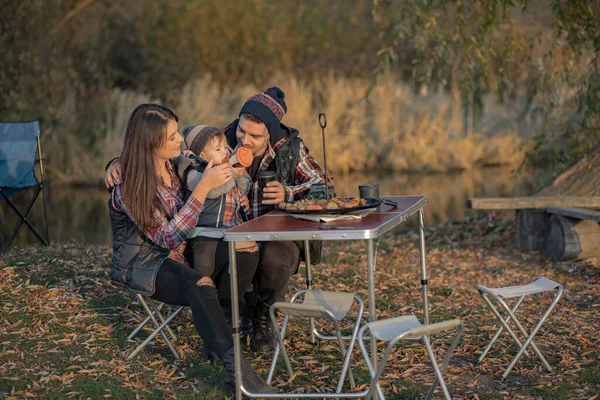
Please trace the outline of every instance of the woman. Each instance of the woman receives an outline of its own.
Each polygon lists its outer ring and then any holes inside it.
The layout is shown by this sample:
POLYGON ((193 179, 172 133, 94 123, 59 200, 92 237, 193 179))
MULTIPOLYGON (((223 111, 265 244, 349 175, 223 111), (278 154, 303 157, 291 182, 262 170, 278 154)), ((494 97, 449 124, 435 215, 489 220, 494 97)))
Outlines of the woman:
MULTIPOLYGON (((178 132, 178 118, 172 111, 163 106, 155 104, 142 104, 133 111, 128 123, 122 152, 120 157, 121 171, 121 183, 113 188, 109 205, 113 238, 113 258, 111 262, 109 276, 112 283, 134 292, 144 294, 164 303, 191 307, 195 327, 202 338, 205 346, 223 362, 226 371, 225 388, 232 393, 235 387, 234 354, 232 336, 218 299, 216 289, 210 277, 205 277, 188 266, 183 254, 186 237, 196 224, 208 192, 232 179, 232 167, 228 164, 213 166, 211 161, 201 179, 187 201, 183 202, 183 191, 179 179, 174 171, 172 160, 180 155, 180 148, 183 138, 178 132)), ((273 393, 278 391, 265 383, 252 367, 247 359, 242 354, 242 384, 252 392, 273 393)))

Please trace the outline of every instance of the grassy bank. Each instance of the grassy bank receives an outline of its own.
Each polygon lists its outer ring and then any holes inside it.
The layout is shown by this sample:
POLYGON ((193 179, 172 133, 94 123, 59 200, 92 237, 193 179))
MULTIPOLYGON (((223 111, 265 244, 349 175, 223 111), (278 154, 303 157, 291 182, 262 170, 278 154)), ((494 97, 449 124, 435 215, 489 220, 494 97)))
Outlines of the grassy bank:
MULTIPOLYGON (((440 93, 425 95, 415 93, 411 87, 388 75, 379 80, 367 102, 364 96, 371 82, 367 79, 337 77, 330 75, 314 81, 303 81, 291 75, 278 74, 270 80, 270 85, 278 85, 285 91, 288 112, 284 119, 285 124, 298 128, 315 158, 322 163, 322 142, 317 117, 320 112, 326 112, 328 123, 326 130, 328 159, 328 168, 335 173, 347 173, 352 171, 439 172, 463 170, 486 165, 517 165, 522 160, 521 137, 529 128, 517 125, 518 106, 510 105, 513 109, 497 104, 491 95, 486 101, 485 115, 477 132, 465 133, 460 102, 456 96, 440 93)), ((131 111, 140 103, 154 101, 149 96, 139 93, 115 90, 106 94, 99 93, 101 106, 96 115, 98 128, 93 132, 82 132, 82 121, 78 115, 77 104, 73 98, 60 105, 60 126, 52 127, 42 141, 55 177, 65 181, 85 182, 101 178, 105 163, 120 152, 127 119, 131 111)), ((221 87, 208 76, 203 79, 189 82, 166 104, 175 109, 180 117, 180 129, 187 125, 200 123, 224 127, 236 117, 245 100, 254 94, 265 89, 249 85, 241 85, 234 88, 221 87)))
MULTIPOLYGON (((459 316, 465 323, 465 334, 446 374, 446 380, 453 397, 474 399, 591 398, 600 390, 599 340, 600 322, 597 317, 600 297, 600 267, 597 262, 551 262, 534 253, 517 252, 511 248, 512 227, 492 218, 462 223, 447 223, 433 227, 427 238, 431 315, 433 322, 459 316), (482 364, 475 364, 479 353, 496 329, 496 322, 492 314, 486 311, 475 289, 476 283, 497 286, 528 282, 539 275, 565 284, 565 295, 535 341, 554 369, 554 373, 545 373, 535 358, 523 358, 505 381, 500 376, 516 349, 507 337, 502 337, 503 345, 495 346, 482 364)), ((105 247, 65 243, 46 248, 28 247, 15 248, 0 258, 0 303, 2 318, 0 322, 0 395, 12 398, 89 398, 148 399, 225 398, 219 387, 224 370, 214 368, 197 353, 201 340, 195 335, 189 314, 184 313, 172 325, 178 333, 182 361, 176 363, 163 345, 153 344, 130 363, 123 358, 135 346, 125 338, 142 315, 130 295, 108 285, 106 273, 111 250, 105 247)), ((399 231, 387 235, 379 244, 377 276, 378 318, 410 313, 421 314, 417 238, 416 233, 399 231)), ((334 390, 335 373, 341 368, 333 345, 320 343, 319 351, 305 343, 307 326, 294 324, 289 335, 292 363, 300 371, 290 383, 286 374, 279 370, 276 385, 285 390, 334 390)), ((314 268, 314 279, 318 287, 333 290, 351 290, 366 298, 364 245, 359 242, 353 243, 326 243, 324 250, 324 263, 314 268)), ((383 382, 390 399, 423 397, 433 376, 422 347, 409 345, 396 350, 383 382)), ((548 298, 538 302, 528 301, 522 306, 532 311, 531 316, 521 320, 529 327, 548 298)), ((359 385, 365 382, 367 369, 356 351, 353 366, 359 385)), ((271 357, 250 355, 254 364, 265 377, 271 357)), ((302 273, 294 276, 289 292, 304 286, 304 279, 302 273)), ((443 335, 438 343, 448 344, 449 337, 443 335)))

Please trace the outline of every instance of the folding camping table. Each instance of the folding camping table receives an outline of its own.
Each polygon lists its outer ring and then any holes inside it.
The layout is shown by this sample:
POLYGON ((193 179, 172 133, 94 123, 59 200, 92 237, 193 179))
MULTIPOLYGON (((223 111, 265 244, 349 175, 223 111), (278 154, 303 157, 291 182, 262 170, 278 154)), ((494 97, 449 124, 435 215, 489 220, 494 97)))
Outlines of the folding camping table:
MULTIPOLYGON (((422 289, 424 324, 428 324, 428 308, 423 209, 427 202, 426 196, 386 196, 381 198, 394 201, 399 205, 395 207, 382 203, 375 211, 359 220, 340 220, 328 223, 334 229, 320 229, 321 223, 292 218, 287 212, 274 211, 230 229, 225 232, 224 240, 229 242, 230 276, 232 303, 236 381, 236 399, 242 399, 242 392, 249 397, 296 398, 300 397, 329 398, 356 398, 364 396, 367 391, 354 393, 280 393, 267 395, 251 393, 241 386, 241 350, 239 328, 239 318, 235 242, 249 240, 258 242, 269 241, 305 241, 307 287, 312 288, 312 275, 308 247, 309 240, 366 240, 368 288, 368 299, 369 321, 376 321, 375 272, 375 240, 400 224, 416 213, 418 214, 420 246, 420 277, 422 289)), ((371 343, 371 354, 373 365, 376 365, 377 350, 374 339, 371 343)), ((313 331, 311 326, 311 336, 313 331)))

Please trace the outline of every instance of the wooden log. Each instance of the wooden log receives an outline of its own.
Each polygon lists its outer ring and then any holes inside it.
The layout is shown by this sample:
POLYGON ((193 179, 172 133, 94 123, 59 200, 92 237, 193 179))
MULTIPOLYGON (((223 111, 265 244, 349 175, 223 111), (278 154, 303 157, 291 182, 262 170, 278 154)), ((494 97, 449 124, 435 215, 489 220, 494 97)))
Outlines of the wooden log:
POLYGON ((543 255, 554 260, 566 261, 567 260, 579 260, 596 257, 600 256, 600 226, 597 222, 590 220, 582 220, 566 217, 559 215, 551 215, 549 219, 549 229, 541 250, 543 255))
POLYGON ((544 209, 549 207, 568 208, 600 208, 600 196, 558 196, 556 197, 523 197, 501 198, 472 198, 468 200, 466 204, 468 208, 479 210, 508 210, 531 209, 544 209))
POLYGON ((544 210, 530 209, 522 209, 517 211, 514 244, 517 249, 530 250, 540 249, 543 244, 548 231, 549 223, 549 215, 544 210))
POLYGON ((575 225, 574 229, 578 236, 580 241, 581 253, 576 258, 577 260, 590 259, 588 258, 600 257, 600 225, 593 221, 583 220, 575 225))
POLYGON ((576 219, 585 220, 591 220, 600 223, 600 212, 596 211, 583 209, 579 208, 560 208, 550 207, 545 210, 549 213, 552 214, 560 215, 576 219))

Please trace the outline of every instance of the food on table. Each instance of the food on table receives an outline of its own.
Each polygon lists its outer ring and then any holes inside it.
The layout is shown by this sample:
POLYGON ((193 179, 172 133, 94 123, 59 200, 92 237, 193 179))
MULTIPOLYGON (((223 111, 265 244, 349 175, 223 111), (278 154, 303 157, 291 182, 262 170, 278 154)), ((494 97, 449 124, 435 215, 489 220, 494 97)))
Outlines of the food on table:
POLYGON ((307 205, 305 209, 308 210, 322 210, 322 206, 317 204, 309 204, 311 205, 307 205))
POLYGON ((358 207, 360 204, 360 200, 355 198, 347 201, 340 206, 343 208, 351 208, 358 207))
POLYGON ((330 201, 332 202, 327 202, 322 206, 326 209, 339 209, 341 205, 334 201, 330 201))
POLYGON ((322 199, 318 200, 306 199, 293 202, 282 202, 278 204, 278 209, 312 211, 324 210, 339 209, 349 209, 361 206, 365 206, 367 203, 367 199, 360 199, 352 197, 348 198, 334 198, 327 200, 322 199))

